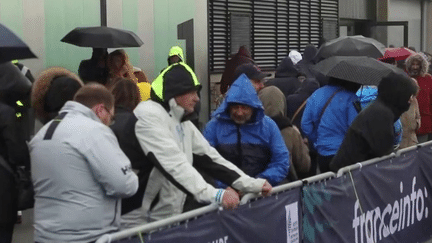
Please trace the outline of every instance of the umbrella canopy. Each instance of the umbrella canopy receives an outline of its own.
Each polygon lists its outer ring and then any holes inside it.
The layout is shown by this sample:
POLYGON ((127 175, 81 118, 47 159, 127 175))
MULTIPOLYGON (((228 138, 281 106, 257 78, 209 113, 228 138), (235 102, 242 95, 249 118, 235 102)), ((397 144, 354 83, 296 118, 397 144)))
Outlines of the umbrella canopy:
POLYGON ((95 27, 78 27, 71 31, 65 36, 60 41, 82 47, 103 48, 112 48, 135 47, 139 47, 144 43, 136 34, 131 31, 125 30, 102 26, 95 27))
POLYGON ((0 63, 2 63, 17 59, 37 58, 26 44, 10 30, 6 27, 0 23, 0 63))
POLYGON ((366 56, 376 58, 382 57, 385 51, 385 46, 381 43, 374 39, 365 37, 360 35, 355 36, 345 36, 334 39, 327 42, 322 45, 317 52, 316 58, 317 60, 328 58, 332 56, 366 56))
POLYGON ((349 81, 360 84, 365 85, 378 85, 382 78, 393 72, 402 75, 406 75, 406 73, 402 70, 393 65, 382 62, 370 57, 361 57, 335 56, 324 60, 315 65, 314 68, 317 71, 327 76, 349 81))
POLYGON ((394 58, 395 61, 405 60, 406 59, 410 56, 414 54, 416 54, 417 53, 405 47, 401 47, 399 48, 387 48, 384 54, 383 58, 394 58))

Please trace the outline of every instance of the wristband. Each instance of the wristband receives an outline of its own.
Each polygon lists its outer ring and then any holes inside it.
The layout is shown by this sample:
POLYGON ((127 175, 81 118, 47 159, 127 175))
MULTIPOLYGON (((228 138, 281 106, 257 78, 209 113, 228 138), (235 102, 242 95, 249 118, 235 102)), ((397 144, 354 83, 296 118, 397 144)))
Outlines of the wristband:
POLYGON ((218 204, 222 204, 222 201, 225 191, 224 189, 219 189, 216 194, 215 199, 215 200, 218 204))

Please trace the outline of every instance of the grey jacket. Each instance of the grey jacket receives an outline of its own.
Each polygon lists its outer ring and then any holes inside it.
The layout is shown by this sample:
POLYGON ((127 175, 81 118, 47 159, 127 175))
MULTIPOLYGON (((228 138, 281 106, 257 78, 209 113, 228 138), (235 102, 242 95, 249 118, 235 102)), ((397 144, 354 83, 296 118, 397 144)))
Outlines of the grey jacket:
POLYGON ((29 143, 32 169, 32 176, 35 192, 34 222, 35 234, 34 241, 39 242, 87 242, 96 240, 102 235, 109 232, 118 230, 120 215, 121 198, 132 196, 138 189, 138 177, 132 172, 130 162, 120 148, 117 140, 111 129, 103 124, 92 110, 74 101, 68 101, 59 113, 68 112, 65 117, 56 128, 51 139, 43 139, 52 121, 45 125, 29 143))

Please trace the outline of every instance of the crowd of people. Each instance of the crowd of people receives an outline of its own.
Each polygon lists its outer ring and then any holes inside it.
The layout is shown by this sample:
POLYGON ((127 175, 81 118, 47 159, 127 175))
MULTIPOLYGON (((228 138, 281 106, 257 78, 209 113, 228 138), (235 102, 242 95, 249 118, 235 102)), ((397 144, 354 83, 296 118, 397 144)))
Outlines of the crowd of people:
MULTIPOLYGON (((13 167, 25 167, 31 174, 35 194, 34 215, 34 242, 93 242, 104 234, 167 218, 206 204, 216 203, 227 209, 235 209, 244 193, 260 193, 265 196, 270 194, 273 187, 328 171, 336 171, 345 166, 388 154, 396 149, 409 147, 432 139, 432 76, 427 72, 431 62, 424 53, 414 53, 402 63, 386 59, 404 70, 406 75, 391 73, 382 79, 378 86, 366 86, 342 79, 323 76, 315 70, 317 48, 310 44, 302 54, 294 50, 282 60, 273 77, 260 69, 244 45, 228 60, 220 83, 222 98, 219 105, 202 131, 196 125, 199 109, 201 85, 194 72, 186 63, 182 48, 175 46, 170 48, 166 66, 151 83, 142 70, 133 66, 124 50, 116 50, 108 54, 107 49, 94 48, 91 59, 82 61, 77 75, 63 67, 51 67, 44 71, 34 81, 25 76, 17 67, 10 63, 0 64, 1 77, 20 81, 27 89, 19 88, 12 99, 0 90, 0 157, 13 167), (15 107, 18 101, 23 101, 34 109, 35 117, 44 125, 30 140, 31 126, 18 120, 32 116, 15 107)), ((2 199, 0 206, 0 243, 11 241, 17 211, 14 178, 0 169, 2 199)))

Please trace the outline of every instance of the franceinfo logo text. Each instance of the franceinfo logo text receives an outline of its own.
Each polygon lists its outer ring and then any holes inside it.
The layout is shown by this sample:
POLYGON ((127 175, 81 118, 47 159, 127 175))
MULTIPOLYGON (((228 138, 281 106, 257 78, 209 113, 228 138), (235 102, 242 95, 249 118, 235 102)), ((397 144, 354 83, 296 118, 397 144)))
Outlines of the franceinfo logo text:
POLYGON ((411 192, 404 193, 403 182, 400 183, 400 187, 401 197, 383 208, 377 207, 375 209, 362 213, 361 215, 359 201, 356 201, 354 207, 354 217, 352 226, 355 233, 355 243, 371 242, 375 242, 401 231, 428 217, 429 208, 425 204, 425 200, 428 196, 428 192, 425 187, 416 189, 416 177, 414 177, 412 181, 411 192))

